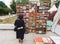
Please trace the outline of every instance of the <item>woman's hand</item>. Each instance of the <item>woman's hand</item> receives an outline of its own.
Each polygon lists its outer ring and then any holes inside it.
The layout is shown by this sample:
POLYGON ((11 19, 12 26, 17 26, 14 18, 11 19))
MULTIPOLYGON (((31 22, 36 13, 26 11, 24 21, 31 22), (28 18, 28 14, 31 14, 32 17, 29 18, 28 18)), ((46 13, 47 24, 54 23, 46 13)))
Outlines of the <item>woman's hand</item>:
POLYGON ((19 27, 18 30, 23 29, 23 27, 19 27))

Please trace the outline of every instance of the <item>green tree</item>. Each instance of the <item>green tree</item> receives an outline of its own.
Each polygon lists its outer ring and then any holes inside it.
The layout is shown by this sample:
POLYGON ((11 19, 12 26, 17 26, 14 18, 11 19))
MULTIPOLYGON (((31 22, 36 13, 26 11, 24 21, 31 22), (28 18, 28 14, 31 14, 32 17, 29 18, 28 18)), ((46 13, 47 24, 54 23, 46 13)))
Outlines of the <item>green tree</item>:
POLYGON ((18 0, 17 4, 21 4, 25 5, 29 3, 29 1, 27 0, 18 0))
POLYGON ((14 11, 16 14, 16 4, 15 0, 12 0, 12 2, 10 6, 13 12, 14 11))
POLYGON ((5 3, 4 4, 1 0, 0 3, 0 15, 3 15, 1 14, 5 15, 9 13, 10 11, 11 13, 11 9, 6 6, 5 3))
POLYGON ((4 14, 9 14, 10 11, 11 13, 11 9, 7 8, 3 8, 4 10, 4 14))
POLYGON ((57 1, 57 3, 55 3, 55 6, 58 8, 60 1, 57 1))
POLYGON ((4 8, 8 8, 7 7, 5 4, 5 2, 4 4, 1 0, 0 3, 0 7, 4 8))

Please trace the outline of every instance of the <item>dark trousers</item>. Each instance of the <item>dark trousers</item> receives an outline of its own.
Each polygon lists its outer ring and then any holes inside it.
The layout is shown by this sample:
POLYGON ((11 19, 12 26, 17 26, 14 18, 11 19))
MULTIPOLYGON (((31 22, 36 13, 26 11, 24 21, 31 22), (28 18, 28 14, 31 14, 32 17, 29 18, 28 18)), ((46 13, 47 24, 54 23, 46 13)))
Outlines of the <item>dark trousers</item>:
POLYGON ((16 38, 19 39, 23 40, 24 38, 24 32, 21 30, 17 31, 16 32, 16 38))

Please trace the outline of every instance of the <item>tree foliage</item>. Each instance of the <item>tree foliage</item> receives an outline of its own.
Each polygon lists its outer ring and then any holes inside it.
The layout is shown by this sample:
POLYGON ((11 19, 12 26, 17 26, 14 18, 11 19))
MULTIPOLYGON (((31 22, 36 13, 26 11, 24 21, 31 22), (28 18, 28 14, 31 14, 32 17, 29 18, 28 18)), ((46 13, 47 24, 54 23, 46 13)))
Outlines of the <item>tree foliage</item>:
POLYGON ((20 0, 18 0, 17 4, 21 4, 25 5, 29 3, 28 0, 21 0, 21 3, 20 0))
POLYGON ((6 8, 7 7, 1 0, 0 3, 0 7, 6 8))
POLYGON ((56 4, 55 2, 55 6, 58 8, 60 2, 59 0, 56 4))
POLYGON ((5 3, 4 4, 1 0, 0 3, 0 15, 4 14, 3 15, 10 13, 8 12, 11 12, 11 9, 6 6, 5 3))
POLYGON ((13 12, 14 11, 16 14, 16 4, 15 0, 12 0, 12 2, 10 6, 13 12))

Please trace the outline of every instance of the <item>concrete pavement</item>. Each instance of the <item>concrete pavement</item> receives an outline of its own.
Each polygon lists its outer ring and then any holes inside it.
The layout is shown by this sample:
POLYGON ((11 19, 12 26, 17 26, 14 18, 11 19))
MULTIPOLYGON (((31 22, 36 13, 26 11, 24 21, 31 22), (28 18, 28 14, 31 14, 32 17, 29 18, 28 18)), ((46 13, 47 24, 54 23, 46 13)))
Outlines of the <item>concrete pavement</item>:
POLYGON ((15 26, 13 25, 15 24, 0 24, 0 30, 4 29, 8 30, 6 29, 12 29, 13 30, 15 26))
POLYGON ((0 20, 1 18, 2 20, 8 18, 15 16, 17 15, 14 14, 10 15, 0 16, 0 20))
MULTIPOLYGON (((0 30, 0 44, 19 44, 17 39, 16 38, 16 33, 12 30, 0 30)), ((25 34, 24 40, 23 44, 34 44, 34 38, 37 37, 46 37, 53 36, 57 36, 57 35, 51 32, 47 32, 46 34, 37 34, 33 33, 25 34)))
MULTIPOLYGON (((16 38, 15 32, 10 30, 9 32, 9 30, 5 30, 4 32, 4 30, 0 30, 0 44, 19 44, 17 39, 16 38)), ((29 33, 31 34, 25 34, 25 36, 23 44, 32 44, 33 42, 33 34, 29 33)))

